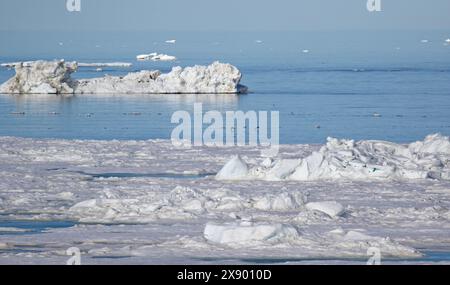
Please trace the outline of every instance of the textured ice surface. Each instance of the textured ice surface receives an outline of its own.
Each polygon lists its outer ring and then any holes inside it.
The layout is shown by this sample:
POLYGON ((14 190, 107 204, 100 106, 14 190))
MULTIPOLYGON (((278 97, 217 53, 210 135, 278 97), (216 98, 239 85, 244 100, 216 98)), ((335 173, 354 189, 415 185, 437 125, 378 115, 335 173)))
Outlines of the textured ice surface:
POLYGON ((77 62, 67 63, 60 61, 35 61, 15 65, 15 76, 0 86, 0 93, 13 94, 110 94, 147 94, 156 93, 160 94, 173 93, 190 93, 194 94, 205 93, 211 94, 224 93, 246 93, 246 88, 239 84, 242 76, 239 70, 232 65, 215 62, 208 66, 180 67, 174 67, 171 72, 162 75, 160 71, 143 71, 131 73, 123 77, 115 76, 107 76, 98 78, 75 80, 71 78, 71 73, 77 70, 78 66, 77 62))
POLYGON ((262 242, 273 243, 278 243, 284 241, 295 240, 298 236, 298 232, 294 227, 280 224, 255 224, 247 222, 243 222, 240 224, 224 224, 226 225, 207 224, 204 233, 205 239, 211 242, 216 243, 223 244, 234 247, 254 246, 262 242))
POLYGON ((238 156, 235 156, 226 164, 216 176, 217 181, 218 180, 235 180, 244 179, 247 177, 248 173, 248 167, 246 163, 238 156))
POLYGON ((306 208, 309 210, 314 211, 318 211, 326 214, 330 216, 331 217, 336 217, 341 215, 344 213, 345 209, 342 205, 336 202, 332 201, 326 201, 324 202, 313 202, 306 204, 306 208))
POLYGON ((224 166, 216 179, 221 180, 244 180, 259 179, 272 181, 283 180, 305 181, 346 179, 351 180, 394 180, 417 179, 427 179, 450 180, 450 141, 449 137, 436 134, 426 137, 424 141, 415 142, 408 145, 403 145, 382 141, 364 141, 356 142, 352 140, 340 140, 329 137, 327 144, 307 157, 300 159, 281 159, 272 164, 265 162, 250 169, 246 167, 236 167, 240 165, 246 165, 244 161, 238 161, 234 158, 224 166))
MULTIPOLYGON (((271 159, 260 157, 260 149, 251 147, 177 148, 166 140, 127 141, 46 140, 0 137, 0 220, 63 221, 69 227, 49 227, 37 233, 17 232, 20 227, 11 223, 0 223, 10 229, 0 232, 0 263, 42 263, 65 264, 67 247, 78 246, 81 250, 83 264, 114 263, 166 263, 175 264, 198 263, 240 263, 270 260, 324 260, 350 258, 364 265, 369 247, 380 247, 384 263, 390 258, 418 258, 422 255, 416 250, 450 249, 450 182, 442 179, 363 180, 267 181, 263 180, 219 181, 204 173, 216 173, 236 154, 249 165, 265 165, 272 169, 280 160, 287 169, 319 149, 313 145, 282 145, 278 157, 271 159), (130 173, 119 177, 101 176, 102 173, 130 173), (190 174, 192 178, 175 178, 182 174, 190 174), (132 174, 155 173, 146 177, 132 174), (173 178, 166 176, 157 174, 171 174, 173 178)), ((427 143, 418 143, 404 149, 443 155, 446 150, 444 141, 429 148, 436 140, 432 139, 427 143)))

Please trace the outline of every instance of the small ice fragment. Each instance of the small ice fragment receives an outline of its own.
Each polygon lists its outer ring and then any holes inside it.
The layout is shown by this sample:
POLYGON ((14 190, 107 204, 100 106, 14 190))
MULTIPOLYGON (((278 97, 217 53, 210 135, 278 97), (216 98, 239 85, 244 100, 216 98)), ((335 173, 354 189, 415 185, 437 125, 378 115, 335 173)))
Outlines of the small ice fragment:
POLYGON ((450 38, 449 38, 445 40, 446 43, 450 43, 450 38))
POLYGON ((58 46, 63 46, 65 44, 62 42, 57 43, 60 45, 58 46))
POLYGON ((216 176, 217 181, 218 180, 235 180, 244 179, 248 174, 248 167, 246 163, 239 157, 241 156, 234 156, 219 172, 216 176))
POLYGON ((173 61, 177 59, 175 56, 166 55, 166 54, 151 53, 149 54, 143 54, 136 56, 137 60, 144 60, 161 61, 173 61))
POLYGON ((173 61, 177 59, 175 56, 173 56, 162 54, 160 54, 156 56, 151 59, 151 60, 156 61, 173 61))
POLYGON ((261 164, 261 166, 268 168, 272 166, 273 162, 273 160, 272 159, 268 157, 268 158, 265 159, 261 164))
POLYGON ((429 43, 429 40, 425 39, 424 39, 420 41, 422 42, 420 43, 429 43))
POLYGON ((283 192, 284 193, 273 195, 268 195, 261 197, 254 198, 255 204, 252 206, 256 209, 266 211, 288 211, 297 209, 303 205, 306 199, 302 194, 294 194, 283 192))
POLYGON ((262 44, 264 42, 261 40, 256 40, 255 42, 259 44, 262 44))
POLYGON ((176 42, 176 40, 174 39, 170 39, 172 40, 167 40, 164 42, 171 44, 175 44, 176 42))
POLYGON ((326 214, 331 217, 336 217, 341 215, 344 213, 345 209, 342 205, 334 201, 329 201, 325 202, 314 202, 306 204, 306 208, 311 211, 318 211, 326 214))
POLYGON ((204 230, 204 236, 206 240, 213 243, 224 244, 232 246, 255 245, 255 243, 266 242, 281 242, 284 240, 292 240, 298 238, 299 235, 297 230, 293 227, 289 225, 277 224, 254 224, 250 222, 246 222, 248 223, 220 225, 209 223, 206 226, 204 230))
POLYGON ((301 51, 303 52, 301 53, 307 53, 311 52, 307 49, 305 49, 301 51))
POLYGON ((347 240, 356 241, 367 241, 377 239, 376 237, 373 237, 366 234, 362 233, 358 231, 350 231, 343 237, 347 240))
POLYGON ((373 112, 373 117, 382 117, 382 115, 376 112, 374 114, 373 112))
POLYGON ((137 60, 148 60, 152 57, 157 55, 157 53, 153 53, 149 54, 141 54, 136 56, 137 60))
POLYGON ((329 231, 330 234, 343 235, 345 234, 345 232, 342 228, 339 228, 329 231))

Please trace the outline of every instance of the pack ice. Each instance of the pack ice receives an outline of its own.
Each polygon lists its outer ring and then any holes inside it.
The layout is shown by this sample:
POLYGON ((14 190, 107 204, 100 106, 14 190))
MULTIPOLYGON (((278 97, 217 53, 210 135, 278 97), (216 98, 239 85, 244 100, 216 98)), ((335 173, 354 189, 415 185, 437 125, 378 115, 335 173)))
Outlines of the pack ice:
POLYGON ((405 145, 382 141, 367 141, 341 140, 333 138, 328 138, 328 143, 319 150, 304 158, 292 159, 279 159, 273 162, 264 161, 261 165, 249 166, 241 159, 234 157, 225 165, 216 177, 217 180, 245 180, 258 179, 272 181, 286 180, 305 181, 346 179, 351 180, 385 180, 408 179, 427 179, 450 180, 450 141, 448 137, 437 134, 426 136, 425 140, 405 145))
MULTIPOLYGON (((305 159, 318 153, 347 165, 343 158, 352 161, 362 160, 371 154, 373 165, 394 165, 397 170, 422 168, 429 172, 444 173, 448 163, 449 138, 434 134, 423 141, 407 145, 368 141, 353 143, 335 140, 325 146, 309 145, 280 145, 279 160, 260 157, 260 149, 252 147, 202 147, 189 149, 174 146, 170 140, 125 141, 119 140, 102 141, 85 140, 37 139, 0 136, 0 213, 5 219, 0 221, 0 264, 25 263, 64 264, 67 259, 66 249, 75 246, 83 252, 83 263, 166 264, 196 260, 203 263, 231 262, 238 263, 244 260, 309 260, 322 263, 337 259, 341 262, 366 262, 368 249, 374 247, 380 249, 384 264, 390 257, 401 258, 403 262, 416 262, 431 249, 441 248, 447 249, 450 242, 450 180, 438 179, 407 180, 403 181, 366 179, 346 181, 298 181, 288 180, 305 159), (34 221, 40 227, 41 223, 67 221, 68 225, 61 228, 50 227, 37 234, 28 228, 22 228, 14 221, 34 221), (218 173, 231 154, 237 154, 220 175, 225 179, 230 172, 238 181, 216 180, 212 173, 218 173), (277 177, 281 180, 268 181, 254 177, 277 177)), ((337 167, 337 173, 344 171, 337 167)))
POLYGON ((15 64, 16 75, 0 86, 0 93, 11 94, 107 94, 115 93, 120 94, 162 94, 173 93, 212 94, 223 93, 228 94, 245 93, 248 88, 239 84, 242 76, 240 71, 235 67, 229 64, 215 62, 208 66, 196 66, 183 68, 175 66, 170 73, 164 74, 156 70, 150 71, 146 70, 130 73, 122 77, 116 76, 108 76, 97 78, 74 80, 70 75, 77 70, 78 66, 76 62, 67 63, 62 61, 39 61, 15 64))

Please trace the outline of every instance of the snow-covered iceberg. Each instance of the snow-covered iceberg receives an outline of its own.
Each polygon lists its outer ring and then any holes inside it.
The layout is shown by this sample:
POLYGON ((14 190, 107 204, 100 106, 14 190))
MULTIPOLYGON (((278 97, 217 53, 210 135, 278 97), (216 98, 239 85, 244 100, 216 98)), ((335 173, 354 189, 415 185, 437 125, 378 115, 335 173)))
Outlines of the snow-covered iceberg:
POLYGON ((382 141, 368 141, 340 140, 328 137, 328 143, 319 150, 304 158, 292 159, 280 159, 269 165, 265 164, 249 166, 243 161, 235 157, 221 170, 216 178, 218 180, 245 180, 258 179, 272 181, 284 180, 305 181, 342 179, 355 180, 433 179, 442 180, 450 180, 450 141, 449 137, 437 134, 428 136, 425 140, 405 145, 382 141))
POLYGON ((76 80, 71 78, 71 74, 77 70, 78 66, 76 62, 67 63, 63 61, 36 61, 31 63, 15 65, 16 75, 0 86, 0 93, 13 94, 110 94, 167 94, 171 93, 182 94, 225 94, 246 93, 247 87, 240 85, 241 73, 236 67, 229 64, 215 62, 208 66, 196 66, 183 68, 175 66, 170 73, 163 74, 159 71, 143 71, 130 73, 123 77, 115 76, 108 76, 97 78, 76 80))

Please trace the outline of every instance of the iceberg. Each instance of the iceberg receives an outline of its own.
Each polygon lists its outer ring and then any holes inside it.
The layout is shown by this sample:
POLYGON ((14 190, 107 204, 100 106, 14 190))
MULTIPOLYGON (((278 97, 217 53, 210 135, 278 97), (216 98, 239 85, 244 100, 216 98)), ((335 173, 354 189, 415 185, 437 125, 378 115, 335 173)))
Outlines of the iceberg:
POLYGON ((75 62, 68 63, 62 61, 36 61, 14 65, 16 75, 0 86, 0 93, 11 94, 133 94, 168 94, 172 93, 179 94, 227 94, 246 93, 247 87, 240 85, 241 73, 235 66, 214 61, 210 66, 174 67, 171 72, 164 74, 157 70, 146 70, 130 73, 124 76, 107 76, 99 78, 83 79, 76 80, 71 78, 71 74, 76 71, 79 65, 75 62))

